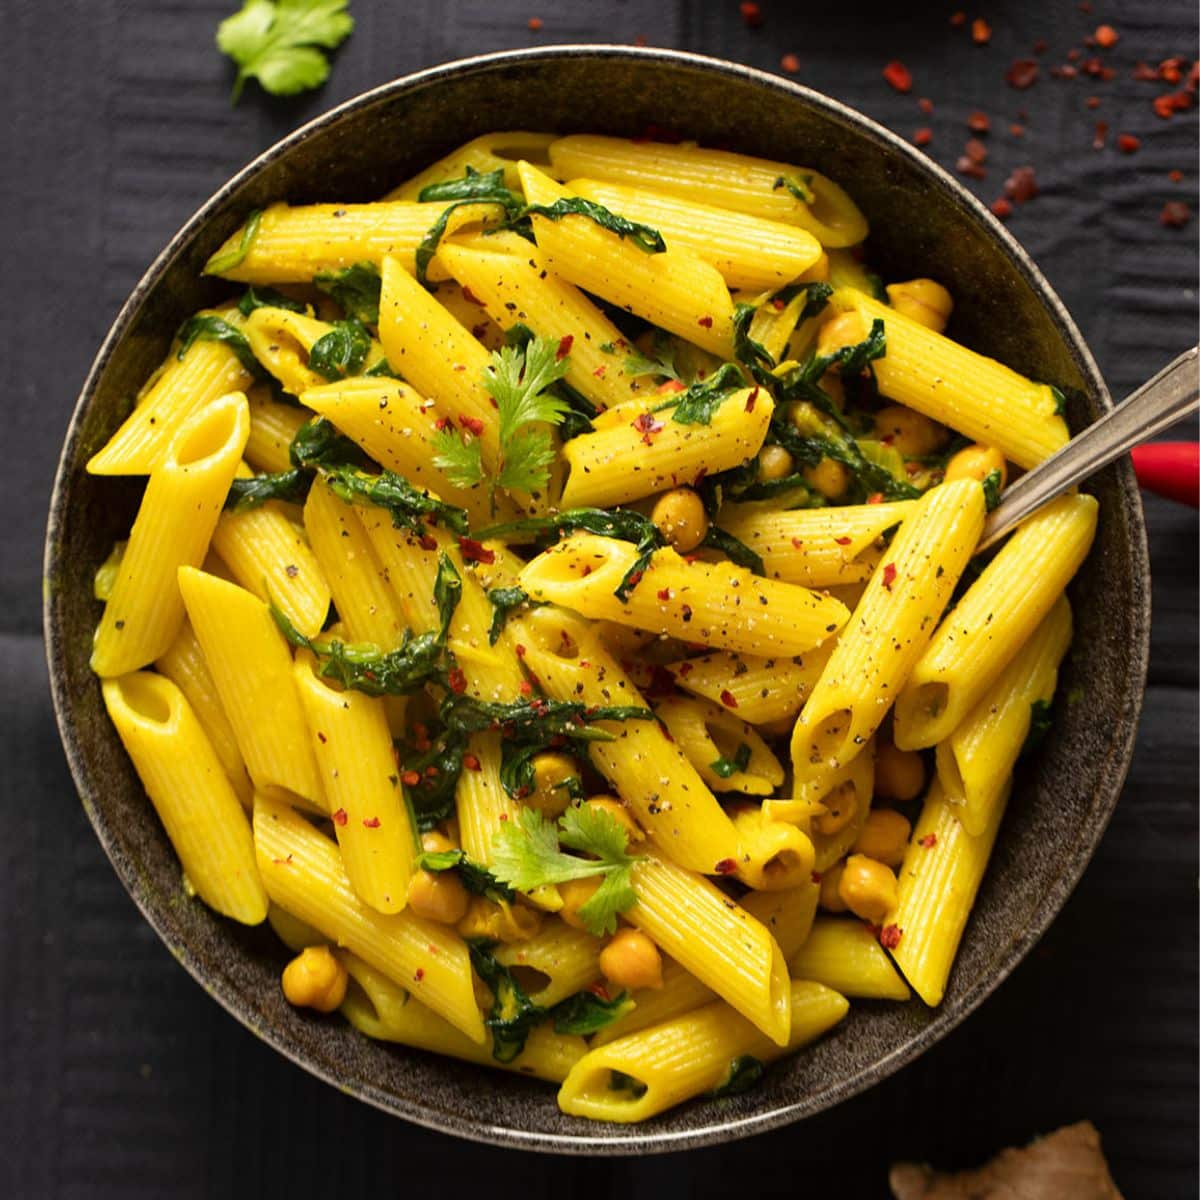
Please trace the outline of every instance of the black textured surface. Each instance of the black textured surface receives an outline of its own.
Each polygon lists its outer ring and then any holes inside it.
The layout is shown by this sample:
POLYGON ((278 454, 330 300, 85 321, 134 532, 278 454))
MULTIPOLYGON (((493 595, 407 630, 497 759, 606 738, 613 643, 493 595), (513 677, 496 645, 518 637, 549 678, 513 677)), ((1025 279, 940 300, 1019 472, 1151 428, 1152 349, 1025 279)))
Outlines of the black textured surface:
MULTIPOLYGON (((238 164, 302 118, 374 82, 441 58, 530 41, 524 5, 409 5, 406 13, 358 2, 359 28, 324 95, 295 105, 252 100, 230 115, 208 36, 220 6, 63 6, 52 30, 26 5, 14 21, 17 70, 7 78, 15 171, 2 184, 9 271, 22 306, 5 330, 16 388, 6 414, 18 437, 3 487, 17 518, 3 547, 9 828, 4 855, 4 945, 3 1136, 14 1195, 224 1194, 285 1184, 296 1194, 385 1194, 435 1178, 420 1163, 444 1161, 451 1143, 374 1114, 300 1074, 237 1028, 174 967, 121 892, 74 803, 42 697, 35 622, 40 499, 74 389, 119 300, 181 219, 238 164)), ((1194 1188, 1195 876, 1195 515, 1154 502, 1149 510, 1156 575, 1155 655, 1139 756, 1116 819, 1080 890, 1037 953, 964 1029, 898 1078, 831 1114, 750 1143, 669 1162, 555 1165, 468 1146, 454 1149, 463 1176, 507 1167, 534 1194, 571 1184, 637 1193, 689 1174, 698 1191, 758 1183, 762 1192, 784 1190, 799 1170, 866 1195, 880 1190, 887 1158, 898 1154, 966 1162, 1060 1122, 1090 1115, 1100 1127, 1128 1195, 1181 1195, 1194 1188)), ((1194 225, 1180 234, 1159 228, 1156 213, 1167 196, 1194 193, 1195 114, 1163 126, 1148 108, 1157 88, 1127 80, 1130 63, 1194 48, 1193 12, 1185 5, 1034 17, 992 6, 993 46, 977 50, 936 11, 888 31, 869 5, 817 21, 764 4, 765 28, 745 31, 732 4, 675 6, 673 18, 649 5, 577 3, 543 10, 545 39, 635 36, 771 65, 787 49, 801 54, 804 79, 903 129, 932 124, 943 159, 959 153, 966 111, 981 106, 994 116, 990 197, 1011 165, 1033 160, 1046 193, 1012 222, 1079 320, 1118 395, 1187 343, 1195 331, 1194 225), (1054 62, 1097 19, 1110 18, 1125 36, 1113 58, 1122 75, 1109 85, 1045 80, 1028 93, 1010 93, 998 78, 1010 58, 1045 36, 1054 62), (894 52, 906 60, 938 108, 930 119, 880 81, 877 69, 894 52), (1090 150, 1093 116, 1144 136, 1141 155, 1128 159, 1090 150), (1030 112, 1025 145, 1000 133, 1019 106, 1030 112), (1189 170, 1181 188, 1165 179, 1174 165, 1189 170), (1094 116, 1082 104, 1093 91, 1104 99, 1094 116)))

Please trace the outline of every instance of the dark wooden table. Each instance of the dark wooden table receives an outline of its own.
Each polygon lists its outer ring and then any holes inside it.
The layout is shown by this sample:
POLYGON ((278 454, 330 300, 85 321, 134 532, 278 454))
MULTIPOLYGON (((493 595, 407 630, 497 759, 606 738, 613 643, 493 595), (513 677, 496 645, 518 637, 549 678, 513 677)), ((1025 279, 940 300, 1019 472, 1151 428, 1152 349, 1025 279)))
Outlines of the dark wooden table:
POLYGON ((55 734, 40 648, 40 547, 53 461, 86 366, 129 288, 182 220, 237 167, 295 125, 356 92, 413 69, 477 52, 544 42, 648 40, 777 69, 786 53, 798 56, 800 78, 906 133, 931 128, 929 151, 948 166, 962 153, 972 109, 989 114, 987 178, 972 185, 991 201, 1014 166, 1035 164, 1042 192, 1010 221, 1073 312, 1119 396, 1196 339, 1196 219, 1179 231, 1158 223, 1165 200, 1196 201, 1197 110, 1162 121, 1150 101, 1168 87, 1132 80, 1134 62, 1197 53, 1194 0, 1040 5, 993 1, 979 10, 994 30, 986 47, 948 21, 953 6, 852 3, 818 7, 761 0, 762 28, 747 28, 733 0, 353 0, 359 30, 338 55, 328 87, 302 100, 275 102, 250 89, 238 108, 229 107, 230 73, 211 41, 232 0, 10 0, 5 7, 0 223, 4 240, 3 395, 5 535, 0 550, 0 723, 5 769, 0 877, 0 1195, 17 1197, 390 1196, 473 1186, 475 1194, 658 1196, 792 1195, 819 1184, 853 1196, 883 1195, 887 1164, 899 1155, 964 1166, 1060 1124, 1088 1117, 1100 1127, 1119 1182, 1130 1198, 1195 1194, 1197 1110, 1197 529, 1195 513, 1152 498, 1146 504, 1154 573, 1154 646, 1138 750, 1120 807, 1089 871, 1046 939, 978 1014, 920 1061, 868 1094, 812 1121, 722 1149, 636 1161, 541 1159, 452 1141, 372 1112, 283 1061, 227 1016, 170 959, 117 883, 79 807, 55 734), (1117 28, 1113 79, 1049 76, 1102 20, 1117 28), (1005 85, 1004 71, 1044 39, 1040 81, 1024 92, 1005 85), (904 60, 916 79, 911 95, 896 94, 880 75, 889 59, 904 60), (1112 144, 1121 131, 1142 139, 1137 154, 1123 155, 1112 144), (1107 147, 1093 150, 1095 122, 1108 122, 1107 147))

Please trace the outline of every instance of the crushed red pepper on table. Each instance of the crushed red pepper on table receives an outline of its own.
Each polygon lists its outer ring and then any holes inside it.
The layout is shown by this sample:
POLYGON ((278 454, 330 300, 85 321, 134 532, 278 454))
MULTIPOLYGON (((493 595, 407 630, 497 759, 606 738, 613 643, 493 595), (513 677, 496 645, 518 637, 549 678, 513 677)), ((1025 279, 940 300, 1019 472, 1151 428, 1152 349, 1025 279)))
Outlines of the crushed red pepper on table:
POLYGON ((992 29, 988 22, 982 18, 976 18, 972 21, 971 30, 972 40, 978 45, 985 45, 990 41, 992 34, 992 29))
POLYGON ((800 68, 800 63, 798 57, 793 53, 789 53, 782 56, 780 64, 784 71, 791 74, 795 74, 799 72, 800 68))
POLYGON ((912 87, 912 76, 908 68, 901 61, 894 60, 885 65, 882 72, 885 79, 897 92, 904 93, 910 92, 912 87))
POLYGON ((762 25, 763 17, 760 5, 752 0, 743 0, 739 5, 739 12, 744 23, 752 29, 762 25))
POLYGON ((1187 225, 1191 217, 1190 207, 1182 201, 1173 200, 1167 202, 1161 210, 1159 219, 1161 224, 1170 228, 1182 228, 1187 225))

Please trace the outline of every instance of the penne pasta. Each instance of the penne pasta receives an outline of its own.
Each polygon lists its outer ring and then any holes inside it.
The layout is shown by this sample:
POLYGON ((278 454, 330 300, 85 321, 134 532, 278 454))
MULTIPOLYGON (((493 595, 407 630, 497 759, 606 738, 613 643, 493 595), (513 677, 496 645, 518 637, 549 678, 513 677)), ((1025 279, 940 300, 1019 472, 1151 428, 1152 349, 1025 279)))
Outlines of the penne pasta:
POLYGON ((789 969, 794 978, 818 982, 848 997, 903 1001, 909 999, 910 992, 875 935, 864 923, 854 919, 818 917, 804 945, 789 961, 789 969))
POLYGON ((504 171, 504 185, 514 191, 520 191, 520 177, 517 169, 519 161, 526 160, 543 164, 548 162, 547 149, 556 138, 554 134, 518 130, 484 134, 455 149, 395 189, 386 199, 416 201, 426 186, 460 178, 470 171, 482 174, 499 170, 504 171))
POLYGON ((250 416, 250 431, 245 450, 245 460, 254 470, 264 473, 277 473, 291 469, 290 446, 298 431, 313 415, 311 411, 298 405, 275 401, 266 388, 253 388, 247 394, 250 416))
POLYGON ((655 703, 655 715, 666 726, 674 741, 713 791, 730 791, 762 796, 771 795, 784 779, 784 769, 760 735, 726 708, 693 698, 669 697, 655 703))

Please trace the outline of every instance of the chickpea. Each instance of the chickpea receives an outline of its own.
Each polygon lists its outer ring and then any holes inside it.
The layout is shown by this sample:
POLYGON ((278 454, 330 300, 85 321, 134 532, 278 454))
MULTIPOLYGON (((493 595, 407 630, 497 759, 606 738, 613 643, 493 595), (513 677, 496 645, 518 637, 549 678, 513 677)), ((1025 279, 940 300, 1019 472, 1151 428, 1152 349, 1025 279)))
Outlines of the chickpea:
POLYGON ((644 834, 633 818, 626 806, 617 798, 611 795, 598 795, 587 798, 586 805, 601 809, 609 814, 626 830, 630 844, 644 839, 644 834))
POLYGON ((868 815, 852 849, 852 854, 863 855, 891 867, 898 867, 904 858, 911 833, 911 824, 902 814, 892 809, 874 809, 868 815))
POLYGON ((823 836, 831 836, 839 832, 852 822, 856 814, 858 806, 857 790, 853 782, 847 781, 838 786, 825 796, 821 802, 826 811, 815 818, 813 825, 814 831, 823 836))
POLYGON ((708 532, 709 522, 700 498, 691 488, 676 488, 664 493, 656 500, 651 513, 652 521, 679 553, 686 554, 695 549, 704 539, 708 532))
POLYGON ((898 312, 939 333, 944 330, 953 309, 953 300, 948 290, 935 281, 927 278, 919 278, 887 286, 886 291, 892 307, 898 312))
POLYGON ((817 353, 821 356, 829 355, 846 346, 856 345, 867 338, 867 330, 862 316, 855 310, 851 309, 829 319, 820 329, 817 342, 817 353))
POLYGON ((844 496, 849 486, 850 478, 848 471, 842 464, 831 458, 824 457, 814 466, 804 468, 802 474, 807 484, 829 500, 837 500, 844 496))
POLYGON ((421 834, 422 851, 426 853, 444 853, 458 848, 454 842, 442 832, 435 829, 421 834))
POLYGON ((838 887, 839 895, 851 912, 864 920, 879 924, 896 905, 898 884, 894 872, 887 866, 861 854, 853 854, 847 859, 838 887))
POLYGON ((417 871, 409 881, 407 908, 414 915, 443 924, 456 925, 466 915, 470 898, 457 874, 453 871, 432 872, 423 869, 417 871))
POLYGON ((575 759, 568 755, 551 751, 537 754, 532 761, 534 790, 526 799, 526 803, 547 817, 558 818, 571 801, 571 781, 579 782, 580 768, 575 759))
POLYGON ((919 458, 932 454, 948 441, 949 433, 945 427, 916 411, 900 405, 889 405, 879 410, 875 418, 875 430, 880 439, 893 448, 905 458, 919 458))
POLYGON ((945 477, 946 482, 965 479, 974 479, 982 482, 994 471, 999 471, 1001 490, 1007 484, 1007 465, 1003 454, 999 449, 976 443, 961 450, 952 456, 946 468, 945 477))
POLYGON ((792 456, 784 447, 777 445, 769 445, 763 447, 758 456, 758 478, 763 481, 772 481, 785 478, 794 472, 794 461, 792 456))
POLYGON ((345 967, 326 945, 307 947, 284 968, 281 979, 282 989, 288 1002, 297 1007, 309 1007, 324 1013, 332 1012, 340 1006, 345 997, 348 981, 348 974, 345 967))
POLYGON ((901 802, 912 800, 922 793, 925 782, 925 766, 920 752, 899 750, 892 742, 880 742, 876 751, 874 789, 881 798, 901 802))
POLYGON ((840 883, 844 870, 844 863, 840 862, 822 873, 819 886, 819 905, 823 910, 833 913, 842 913, 847 911, 847 906, 840 894, 840 883))
POLYGON ((563 904, 557 915, 569 925, 577 929, 584 929, 585 925, 578 915, 579 910, 589 900, 600 885, 600 879, 594 876, 586 878, 568 881, 557 886, 563 904))
POLYGON ((658 988, 663 987, 662 970, 662 957, 655 943, 643 933, 631 928, 621 928, 599 954, 599 966, 606 979, 616 987, 625 989, 658 988))

